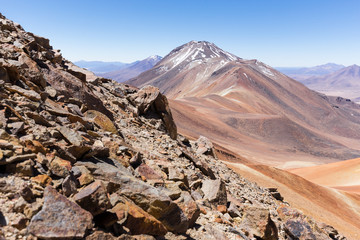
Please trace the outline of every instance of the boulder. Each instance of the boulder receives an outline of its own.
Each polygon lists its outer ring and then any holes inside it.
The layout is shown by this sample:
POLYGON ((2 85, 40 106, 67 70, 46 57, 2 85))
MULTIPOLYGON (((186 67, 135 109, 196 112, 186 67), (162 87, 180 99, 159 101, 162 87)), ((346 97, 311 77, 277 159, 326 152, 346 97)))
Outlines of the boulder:
POLYGON ((200 209, 192 197, 189 192, 183 191, 181 194, 180 198, 175 201, 183 211, 188 219, 189 221, 189 227, 193 227, 200 214, 200 209))
POLYGON ((138 206, 130 201, 124 200, 118 204, 111 210, 116 213, 120 221, 121 219, 122 221, 125 211, 127 216, 125 223, 124 221, 124 225, 130 230, 132 234, 146 234, 158 236, 162 236, 166 234, 167 231, 165 227, 161 222, 138 206))
POLYGON ((42 210, 33 217, 28 227, 28 232, 41 239, 64 239, 83 238, 87 230, 92 228, 92 215, 87 211, 83 209, 78 205, 70 201, 64 196, 60 194, 54 189, 49 186, 45 188, 44 197, 44 204, 42 210))
POLYGON ((59 157, 55 157, 55 159, 51 162, 50 167, 50 169, 51 173, 59 177, 63 177, 64 178, 69 175, 69 171, 71 170, 72 166, 71 167, 71 162, 68 161, 60 158, 59 157))
POLYGON ((270 216, 269 210, 264 208, 251 205, 252 206, 247 206, 244 210, 244 215, 242 219, 241 226, 242 229, 249 233, 255 238, 270 240, 274 240, 278 239, 278 230, 275 224, 272 220, 270 216))
POLYGON ((279 217, 285 222, 284 226, 286 234, 292 239, 317 239, 322 240, 329 239, 329 235, 324 231, 311 219, 310 219, 298 211, 290 208, 286 206, 282 205, 277 210, 279 217))
POLYGON ((166 96, 161 94, 158 88, 151 86, 145 86, 139 90, 136 95, 134 101, 137 106, 140 115, 144 115, 150 112, 150 109, 160 116, 164 123, 166 129, 172 139, 177 139, 177 128, 172 116, 170 108, 166 96))
POLYGON ((111 207, 110 201, 107 195, 107 191, 104 185, 101 181, 97 180, 84 188, 81 190, 74 196, 74 200, 82 207, 92 213, 94 216, 99 214, 111 207))
POLYGON ((178 233, 183 233, 187 231, 188 225, 188 219, 178 205, 173 202, 170 197, 165 194, 152 186, 147 184, 132 177, 122 176, 118 176, 116 181, 120 186, 119 192, 132 200, 139 206, 159 220, 163 223, 166 228, 170 231, 178 233))
POLYGON ((224 182, 220 179, 215 179, 217 180, 207 180, 203 181, 202 187, 201 190, 203 191, 204 195, 204 199, 207 199, 212 203, 219 205, 226 205, 227 203, 227 197, 226 186, 224 182))
POLYGON ((215 150, 211 141, 207 138, 203 136, 201 136, 197 139, 196 144, 196 153, 199 154, 210 155, 216 158, 217 158, 215 151, 215 150))

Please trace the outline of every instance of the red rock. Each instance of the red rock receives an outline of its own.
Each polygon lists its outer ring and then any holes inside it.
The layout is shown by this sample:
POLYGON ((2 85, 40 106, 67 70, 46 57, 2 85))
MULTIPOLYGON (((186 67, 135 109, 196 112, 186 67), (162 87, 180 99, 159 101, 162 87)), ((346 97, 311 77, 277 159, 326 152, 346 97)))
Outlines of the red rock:
POLYGON ((54 189, 49 186, 45 188, 44 197, 44 204, 42 210, 33 217, 28 227, 28 232, 41 239, 65 239, 82 238, 88 229, 92 228, 92 215, 87 211, 83 209, 78 205, 70 201, 64 196, 60 194, 54 189))
POLYGON ((161 176, 158 175, 151 167, 144 163, 140 165, 136 170, 139 174, 147 180, 162 180, 161 176))

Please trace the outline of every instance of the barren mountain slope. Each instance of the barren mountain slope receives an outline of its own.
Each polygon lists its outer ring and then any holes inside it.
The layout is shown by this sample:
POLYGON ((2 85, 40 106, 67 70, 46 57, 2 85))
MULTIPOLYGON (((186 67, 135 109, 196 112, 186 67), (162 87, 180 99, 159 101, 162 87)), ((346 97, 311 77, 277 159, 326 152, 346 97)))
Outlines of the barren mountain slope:
MULTIPOLYGON (((353 158, 359 155, 360 145, 353 142, 360 138, 360 107, 356 105, 339 105, 330 101, 327 97, 310 90, 303 85, 291 79, 268 66, 256 60, 244 60, 222 50, 211 43, 193 41, 175 49, 169 54, 152 69, 127 82, 136 86, 152 85, 156 86, 171 99, 171 106, 180 131, 195 137, 202 135, 208 136, 212 140, 247 157, 277 165, 290 161, 301 163, 305 158, 309 158, 306 164, 317 164, 320 160, 325 162, 353 158), (296 152, 295 159, 288 159, 289 155, 294 156, 296 152)), ((285 165, 289 167, 294 165, 285 165)))
POLYGON ((246 165, 235 163, 226 162, 226 164, 236 172, 249 179, 256 182, 263 187, 276 188, 284 198, 285 201, 301 210, 306 214, 309 214, 317 220, 336 226, 341 232, 346 232, 348 237, 352 239, 359 239, 360 227, 359 221, 360 219, 360 196, 357 194, 353 194, 317 185, 298 176, 289 172, 272 167, 261 165, 246 165))
POLYGON ((317 166, 303 168, 293 169, 289 170, 289 171, 317 184, 345 190, 345 191, 354 192, 360 193, 360 158, 350 160, 317 166))

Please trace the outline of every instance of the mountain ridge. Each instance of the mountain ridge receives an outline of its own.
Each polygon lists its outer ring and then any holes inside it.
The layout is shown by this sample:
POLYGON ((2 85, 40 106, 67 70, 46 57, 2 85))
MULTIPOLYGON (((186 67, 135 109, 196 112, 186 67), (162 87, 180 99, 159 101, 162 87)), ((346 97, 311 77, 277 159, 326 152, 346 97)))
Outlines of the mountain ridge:
MULTIPOLYGON (((230 54, 207 42, 200 42, 192 41, 174 49, 153 68, 126 82, 139 87, 147 85, 154 85, 169 98, 179 126, 188 136, 192 131, 193 137, 204 135, 221 145, 226 142, 225 138, 233 136, 233 139, 248 139, 260 143, 253 145, 263 146, 264 141, 269 147, 264 153, 281 145, 284 149, 275 152, 286 151, 308 155, 310 154, 314 160, 321 156, 324 161, 331 161, 356 157, 359 153, 359 146, 353 146, 349 145, 347 138, 360 138, 351 129, 359 129, 359 122, 354 116, 359 116, 359 109, 356 105, 342 106, 340 110, 335 109, 333 100, 316 93, 267 65, 256 60, 245 60, 230 54), (227 129, 225 137, 209 132, 205 127, 200 131, 190 124, 202 124, 194 119, 186 123, 181 122, 181 116, 188 115, 192 111, 204 122, 211 120, 217 123, 212 126, 213 132, 218 127, 223 130, 227 129), (344 123, 343 127, 335 126, 339 120, 344 123), (215 55, 213 51, 225 53, 215 55), (325 119, 324 112, 328 115, 325 119)), ((240 151, 244 154, 249 155, 247 150, 232 146, 232 151, 240 151)), ((252 152, 253 156, 258 154, 256 148, 252 152)), ((270 156, 260 156, 265 159, 270 156)))

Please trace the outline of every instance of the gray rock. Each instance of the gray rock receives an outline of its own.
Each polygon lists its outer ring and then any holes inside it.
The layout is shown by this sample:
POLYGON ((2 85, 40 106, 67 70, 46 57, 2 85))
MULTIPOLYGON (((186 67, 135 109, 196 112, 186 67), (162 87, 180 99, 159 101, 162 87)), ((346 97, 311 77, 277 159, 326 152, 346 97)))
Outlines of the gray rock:
POLYGON ((203 181, 203 184, 201 190, 203 191, 204 195, 204 199, 208 199, 209 201, 218 205, 226 205, 227 203, 227 198, 226 187, 225 183, 220 179, 216 179, 218 180, 207 180, 203 181))

